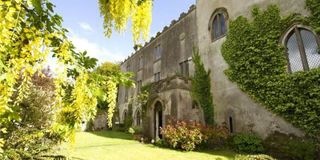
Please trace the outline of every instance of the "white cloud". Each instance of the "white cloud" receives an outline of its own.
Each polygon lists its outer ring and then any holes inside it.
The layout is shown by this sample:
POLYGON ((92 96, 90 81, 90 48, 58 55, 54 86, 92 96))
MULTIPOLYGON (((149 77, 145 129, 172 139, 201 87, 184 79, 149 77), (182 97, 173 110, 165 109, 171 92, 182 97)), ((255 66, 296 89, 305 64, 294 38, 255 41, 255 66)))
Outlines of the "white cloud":
POLYGON ((93 32, 94 31, 92 27, 88 24, 88 23, 83 22, 79 23, 80 27, 84 30, 89 32, 93 32))
POLYGON ((79 35, 72 34, 69 38, 72 42, 76 48, 77 51, 87 51, 89 56, 92 57, 97 58, 99 61, 99 63, 106 62, 104 61, 118 62, 123 61, 125 58, 125 54, 118 52, 112 52, 109 50, 103 47, 102 47, 98 44, 91 42, 87 39, 83 37, 77 36, 79 35))

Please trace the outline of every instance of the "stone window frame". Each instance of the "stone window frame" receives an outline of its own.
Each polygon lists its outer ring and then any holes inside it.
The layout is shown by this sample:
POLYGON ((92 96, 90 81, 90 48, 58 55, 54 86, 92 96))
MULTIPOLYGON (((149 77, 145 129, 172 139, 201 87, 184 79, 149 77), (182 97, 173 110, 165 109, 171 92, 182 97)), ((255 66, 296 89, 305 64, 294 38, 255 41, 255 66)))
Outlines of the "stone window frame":
POLYGON ((192 100, 192 109, 196 109, 196 110, 200 109, 200 103, 196 100, 192 100))
POLYGON ((190 73, 190 68, 189 61, 191 60, 188 59, 179 63, 180 73, 181 75, 185 77, 189 77, 190 73))
POLYGON ((137 83, 137 92, 140 93, 141 92, 142 84, 142 80, 138 80, 137 83))
POLYGON ((234 110, 230 109, 228 109, 225 113, 225 120, 227 127, 228 128, 230 133, 232 134, 236 133, 236 121, 235 114, 234 110))
POLYGON ((126 67, 126 72, 130 72, 131 68, 131 66, 130 62, 127 62, 126 67))
MULTIPOLYGON (((285 47, 285 54, 287 61, 287 69, 288 73, 294 73, 291 68, 289 56, 289 52, 287 46, 289 40, 293 34, 296 34, 297 38, 300 56, 302 62, 303 68, 303 70, 298 70, 301 71, 308 71, 310 70, 304 45, 302 39, 301 34, 301 30, 305 30, 311 32, 315 37, 317 43, 320 48, 320 38, 318 34, 316 33, 312 27, 307 26, 297 23, 295 23, 288 28, 280 38, 281 40, 282 45, 285 47)), ((298 72, 297 70, 296 72, 298 72)))
POLYGON ((155 47, 154 48, 154 61, 157 61, 161 59, 162 55, 162 50, 160 42, 158 45, 157 43, 155 47))
POLYGON ((159 82, 161 79, 161 72, 156 72, 158 73, 154 73, 154 82, 159 82))
POLYGON ((212 42, 214 42, 226 36, 228 31, 228 24, 229 16, 226 8, 220 7, 222 8, 219 8, 215 9, 215 10, 211 16, 209 22, 208 29, 210 33, 211 41, 212 42), (220 15, 224 16, 224 20, 225 24, 224 23, 225 29, 225 33, 223 33, 219 36, 218 37, 214 37, 214 21, 217 17, 218 23, 218 27, 220 27, 219 29, 221 32, 221 25, 222 27, 221 23, 220 18, 218 15, 220 15))
POLYGON ((140 71, 143 67, 144 65, 144 61, 143 56, 144 55, 139 56, 139 60, 138 64, 139 62, 138 67, 140 71))
POLYGON ((129 88, 128 87, 124 87, 125 92, 125 96, 124 96, 125 98, 125 102, 128 102, 129 96, 129 88))
POLYGON ((137 108, 134 115, 134 122, 136 126, 140 127, 142 124, 142 110, 139 108, 137 108), (138 122, 138 120, 137 117, 138 119, 138 112, 140 114, 140 118, 138 122))

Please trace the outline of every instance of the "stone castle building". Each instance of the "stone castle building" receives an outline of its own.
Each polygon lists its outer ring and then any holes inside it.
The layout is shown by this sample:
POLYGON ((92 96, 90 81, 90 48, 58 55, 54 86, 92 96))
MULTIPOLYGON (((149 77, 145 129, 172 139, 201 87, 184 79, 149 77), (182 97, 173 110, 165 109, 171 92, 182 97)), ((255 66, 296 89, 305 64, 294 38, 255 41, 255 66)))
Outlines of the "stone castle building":
MULTIPOLYGON (((254 132, 264 137, 275 131, 293 134, 300 136, 304 133, 280 117, 272 113, 249 97, 246 93, 242 92, 236 84, 230 81, 224 73, 228 66, 221 54, 221 47, 228 32, 228 22, 240 16, 250 17, 252 6, 258 6, 265 9, 268 5, 275 4, 279 6, 282 15, 287 15, 294 12, 304 15, 309 14, 305 7, 305 0, 248 0, 244 1, 234 0, 197 0, 196 5, 190 7, 188 13, 182 13, 177 21, 173 20, 170 26, 165 28, 135 53, 121 64, 121 70, 135 73, 136 88, 130 88, 120 87, 118 98, 118 107, 120 120, 121 124, 128 115, 128 106, 132 105, 134 125, 143 127, 145 134, 153 138, 161 136, 159 128, 165 125, 171 117, 181 120, 194 120, 204 123, 203 111, 196 101, 193 100, 190 92, 191 86, 191 82, 187 77, 192 76, 194 71, 192 61, 192 50, 193 46, 198 47, 201 55, 202 60, 206 69, 211 69, 211 90, 215 107, 214 117, 217 124, 226 123, 231 132, 254 132), (157 88, 145 114, 146 117, 142 120, 142 107, 134 100, 141 91, 141 87, 150 83, 156 84, 157 88)), ((299 64, 292 63, 289 55, 288 62, 291 64, 289 70, 299 70, 299 64)), ((291 36, 294 29, 292 29, 283 35, 291 36)), ((313 34, 312 30, 306 29, 309 33, 313 34)), ((316 35, 317 42, 318 46, 320 41, 316 35)))

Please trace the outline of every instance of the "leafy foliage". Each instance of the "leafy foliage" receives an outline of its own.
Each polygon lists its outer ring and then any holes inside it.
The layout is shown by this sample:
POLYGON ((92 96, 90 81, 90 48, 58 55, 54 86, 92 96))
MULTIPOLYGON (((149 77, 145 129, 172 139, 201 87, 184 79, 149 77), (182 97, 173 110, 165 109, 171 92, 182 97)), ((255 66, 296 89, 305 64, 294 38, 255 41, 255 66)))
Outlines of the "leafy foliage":
POLYGON ((262 153, 264 150, 264 148, 262 144, 262 139, 259 137, 255 135, 249 134, 238 134, 233 137, 233 144, 235 148, 238 152, 251 153, 262 153))
POLYGON ((143 39, 146 40, 148 36, 150 30, 152 9, 153 1, 151 0, 99 0, 99 4, 100 12, 104 19, 104 23, 105 33, 107 36, 111 36, 112 30, 114 28, 118 31, 123 31, 126 27, 127 23, 130 18, 132 19, 132 29, 134 42, 137 43, 142 35, 143 39))
MULTIPOLYGON (((291 74, 287 73, 287 62, 284 47, 279 44, 279 40, 285 29, 289 28, 293 23, 298 21, 305 24, 309 24, 307 20, 299 15, 294 14, 284 18, 280 16, 280 9, 276 6, 270 6, 264 12, 255 7, 252 12, 253 20, 251 21, 241 16, 230 22, 230 27, 226 42, 223 44, 222 53, 226 61, 230 65, 226 73, 230 79, 238 84, 241 89, 248 93, 251 97, 259 102, 275 113, 283 117, 294 125, 303 129, 309 134, 317 136, 320 132, 320 110, 318 106, 320 106, 320 69, 313 69, 308 72, 299 72, 291 74)), ((311 0, 308 5, 314 5, 310 8, 317 7, 319 3, 311 3, 311 0)), ((314 13, 312 17, 316 17, 314 13)), ((312 11, 318 13, 318 11, 312 11)))
POLYGON ((211 125, 215 124, 214 123, 214 108, 212 100, 211 85, 210 75, 210 71, 206 71, 202 62, 201 61, 200 55, 198 49, 194 48, 193 53, 193 59, 195 70, 194 76, 192 78, 192 95, 194 99, 198 101, 203 110, 205 120, 206 124, 211 125))
MULTIPOLYGON (((97 59, 89 57, 86 52, 75 52, 74 47, 65 34, 69 31, 62 27, 62 17, 54 13, 54 5, 48 0, 2 0, 0 3, 0 94, 0 153, 10 151, 10 148, 15 146, 6 145, 4 137, 10 136, 15 131, 10 129, 8 134, 5 129, 23 121, 25 117, 19 116, 19 111, 23 109, 23 102, 27 100, 29 96, 39 96, 40 99, 45 98, 33 93, 32 76, 46 66, 47 59, 50 55, 57 60, 57 64, 58 68, 55 72, 53 97, 54 105, 50 109, 54 114, 55 119, 51 124, 49 131, 50 135, 61 138, 72 137, 74 131, 82 121, 91 119, 95 116, 96 110, 97 99, 106 95, 106 100, 110 105, 108 110, 109 116, 110 126, 116 102, 117 84, 121 82, 127 82, 127 78, 119 77, 96 76, 90 73, 96 65, 97 59), (100 87, 106 85, 107 90, 104 92, 98 92, 100 87), (6 150, 2 150, 3 146, 6 150)), ((32 132, 36 128, 28 126, 25 130, 21 130, 22 134, 32 132)), ((25 142, 26 145, 36 146, 30 137, 25 142)), ((38 129, 34 133, 30 134, 42 139, 44 134, 38 134, 38 129)), ((114 25, 119 26, 124 25, 119 21, 115 21, 114 25)), ((123 14, 120 12, 113 12, 113 17, 123 14)), ((22 136, 14 139, 24 140, 25 136, 22 136)), ((138 22, 150 23, 147 19, 138 22)), ((40 129, 40 133, 46 131, 40 129)), ((146 6, 142 8, 146 9, 146 6)))
POLYGON ((142 107, 142 113, 144 119, 146 116, 147 111, 148 107, 148 102, 150 102, 151 97, 150 95, 151 89, 153 85, 150 83, 151 84, 147 84, 141 87, 141 91, 138 95, 137 97, 137 101, 142 107))
MULTIPOLYGON (((32 82, 32 76, 43 68, 50 53, 56 58, 59 64, 73 65, 74 60, 72 44, 66 38, 65 33, 68 31, 61 26, 62 18, 53 12, 53 4, 46 0, 26 0, 28 1, 17 0, 13 1, 9 0, 0 1, 0 40, 0 98, 0 128, 6 128, 12 126, 14 122, 21 122, 23 117, 20 117, 18 111, 21 111, 21 102, 27 98, 32 90, 31 88, 32 82)), ((61 84, 64 80, 67 66, 63 66, 58 74, 59 78, 56 79, 55 84, 61 84)), ((11 132, 0 135, 1 139, 11 132)), ((61 88, 56 85, 57 94, 61 88)), ((58 99, 60 96, 54 95, 58 99)))
POLYGON ((116 101, 118 89, 118 86, 121 85, 131 87, 129 86, 134 86, 134 82, 130 79, 132 77, 132 73, 126 72, 122 72, 119 65, 108 62, 105 62, 98 67, 91 73, 92 81, 97 82, 98 82, 96 88, 95 87, 95 92, 97 96, 98 104, 98 108, 102 109, 106 109, 108 113, 108 126, 112 128, 112 120, 116 107, 116 101))
POLYGON ((275 159, 267 155, 237 155, 235 158, 235 160, 275 160, 275 159))
POLYGON ((318 0, 306 0, 306 4, 307 8, 311 11, 310 22, 315 27, 315 31, 319 34, 320 34, 320 11, 319 13, 320 7, 320 1, 318 0))
POLYGON ((276 158, 283 160, 297 160, 301 159, 308 160, 312 160, 317 159, 316 156, 317 151, 315 143, 311 140, 303 138, 300 138, 293 135, 287 135, 282 133, 276 132, 276 133, 269 135, 264 141, 264 145, 267 154, 271 155, 276 158))
MULTIPOLYGON (((32 82, 28 96, 23 99, 21 103, 17 106, 18 110, 14 110, 19 116, 21 120, 6 125, 7 129, 5 134, 2 136, 5 138, 4 149, 4 157, 11 159, 25 159, 40 158, 44 152, 46 152, 50 150, 52 146, 57 144, 62 141, 64 141, 67 134, 62 133, 57 130, 52 129, 53 125, 55 112, 52 108, 53 108, 55 102, 54 95, 54 81, 50 74, 50 69, 39 72, 32 76, 32 82)), ((16 98, 14 96, 13 100, 16 98)))

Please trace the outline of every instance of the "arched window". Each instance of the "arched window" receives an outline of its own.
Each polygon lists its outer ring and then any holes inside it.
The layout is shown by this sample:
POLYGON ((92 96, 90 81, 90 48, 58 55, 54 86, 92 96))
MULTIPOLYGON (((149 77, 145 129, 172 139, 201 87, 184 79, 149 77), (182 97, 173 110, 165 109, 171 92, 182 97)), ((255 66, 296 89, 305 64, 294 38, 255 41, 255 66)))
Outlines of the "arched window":
POLYGON ((234 128, 233 121, 233 117, 231 116, 229 116, 229 122, 228 126, 229 124, 229 129, 230 133, 234 133, 234 128))
POLYGON ((192 109, 199 109, 199 105, 197 101, 193 100, 192 103, 192 109))
POLYGON ((127 118, 128 117, 127 110, 124 110, 123 115, 123 120, 124 122, 127 118))
POLYGON ((139 110, 136 112, 136 126, 140 126, 141 124, 141 114, 139 110))
POLYGON ((218 9, 213 13, 213 14, 211 18, 210 23, 209 29, 211 33, 211 37, 212 41, 214 41, 225 36, 227 32, 227 26, 226 24, 228 17, 226 9, 222 8, 218 9))
POLYGON ((285 45, 287 49, 288 63, 288 68, 289 72, 306 71, 310 70, 311 69, 320 67, 320 53, 319 49, 320 41, 318 36, 308 29, 302 27, 296 26, 289 31, 289 32, 286 37, 285 41, 285 45))

